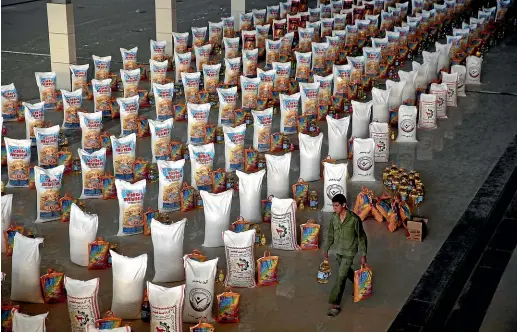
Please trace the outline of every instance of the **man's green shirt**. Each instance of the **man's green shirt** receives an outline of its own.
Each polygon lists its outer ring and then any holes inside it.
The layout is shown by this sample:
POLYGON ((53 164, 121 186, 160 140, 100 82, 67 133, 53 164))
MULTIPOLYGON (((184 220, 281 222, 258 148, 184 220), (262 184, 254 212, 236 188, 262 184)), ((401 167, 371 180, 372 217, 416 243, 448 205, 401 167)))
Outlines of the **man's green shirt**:
POLYGON ((354 257, 360 249, 363 256, 367 255, 367 238, 363 228, 362 222, 356 214, 349 210, 348 210, 344 221, 342 223, 339 217, 339 214, 335 213, 332 214, 328 228, 325 237, 325 243, 324 250, 328 251, 334 243, 337 254, 349 257, 354 257))

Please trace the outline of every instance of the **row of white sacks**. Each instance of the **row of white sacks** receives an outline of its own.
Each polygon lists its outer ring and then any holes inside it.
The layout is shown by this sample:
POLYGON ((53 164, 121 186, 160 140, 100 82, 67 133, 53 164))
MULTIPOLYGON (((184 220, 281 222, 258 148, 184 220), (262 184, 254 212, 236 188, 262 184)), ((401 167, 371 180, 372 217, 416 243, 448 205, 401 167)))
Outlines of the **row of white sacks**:
MULTIPOLYGON (((187 221, 185 219, 170 225, 165 225, 153 220, 152 233, 155 261, 155 277, 152 282, 171 282, 184 280, 186 284, 168 289, 147 281, 148 294, 151 310, 151 331, 160 331, 161 324, 165 322, 171 331, 182 331, 181 322, 196 323, 203 318, 212 321, 212 308, 215 294, 214 289, 218 258, 203 262, 199 262, 183 255, 183 231, 187 221), (169 271, 167 279, 163 274, 165 270, 169 271)), ((113 290, 111 310, 115 316, 124 319, 139 319, 144 290, 144 282, 147 266, 147 253, 133 258, 110 251, 112 258, 113 290)), ((19 234, 15 234, 12 261, 11 300, 32 303, 43 303, 39 280, 41 259, 38 246, 43 242, 43 238, 29 238, 19 234)), ((226 256, 227 274, 224 284, 228 287, 237 287, 252 288, 256 286, 255 278, 256 272, 254 248, 255 230, 237 233, 225 229, 220 237, 224 242, 226 256)), ((72 331, 90 331, 100 315, 98 301, 99 277, 85 282, 65 276, 64 285, 67 295, 69 316, 72 331)), ((298 250, 296 239, 295 205, 293 199, 281 200, 276 198, 279 202, 273 202, 271 228, 284 229, 285 236, 273 238, 273 247, 286 250, 298 250), (293 213, 292 218, 286 221, 285 215, 286 209, 293 213)), ((29 316, 15 312, 13 319, 13 332, 26 331, 41 332, 45 330, 45 319, 48 313, 35 316, 29 316)), ((119 328, 123 331, 128 328, 119 328)))

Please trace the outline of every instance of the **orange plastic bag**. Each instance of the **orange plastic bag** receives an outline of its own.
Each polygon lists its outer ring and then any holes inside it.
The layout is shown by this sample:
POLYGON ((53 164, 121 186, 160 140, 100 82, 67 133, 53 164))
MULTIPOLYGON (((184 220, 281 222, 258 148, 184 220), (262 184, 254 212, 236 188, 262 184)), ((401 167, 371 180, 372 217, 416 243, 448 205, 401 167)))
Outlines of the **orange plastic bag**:
POLYGON ((215 193, 220 193, 226 191, 226 173, 225 169, 221 168, 218 169, 211 172, 212 184, 212 192, 215 193))
POLYGON ((88 244, 89 257, 88 270, 99 269, 104 269, 110 267, 109 262, 109 256, 110 242, 104 241, 103 237, 98 237, 95 241, 88 244))
POLYGON ((203 317, 203 318, 199 320, 198 324, 195 325, 190 327, 190 332, 213 332, 215 331, 214 326, 207 321, 206 317, 203 317))
POLYGON ((388 218, 388 213, 391 208, 391 197, 386 193, 382 194, 377 200, 376 207, 380 214, 387 220, 388 218))
POLYGON ((64 286, 64 273, 60 272, 56 272, 53 268, 49 268, 46 274, 40 277, 40 281, 43 293, 45 303, 48 304, 66 302, 66 294, 64 286))
POLYGON ((184 158, 183 153, 183 145, 181 142, 177 141, 171 141, 169 144, 169 151, 171 159, 171 161, 176 161, 180 160, 184 158))
POLYGON ((61 222, 69 222, 70 220, 71 205, 74 201, 73 197, 66 193, 63 197, 59 199, 60 206, 61 210, 61 222))
POLYGON ((24 232, 24 228, 23 226, 19 226, 11 225, 8 229, 4 231, 4 241, 5 239, 7 249, 6 250, 6 255, 8 256, 12 256, 14 245, 14 238, 16 234, 16 233, 20 233, 22 236, 24 232))
POLYGON ((355 213, 360 217, 361 221, 363 221, 370 215, 371 209, 371 205, 369 204, 362 204, 355 213))
POLYGON ((102 198, 103 200, 116 199, 117 195, 115 183, 115 177, 108 172, 107 173, 106 172, 101 178, 103 186, 102 191, 102 198))
POLYGON ((304 206, 308 206, 309 183, 304 181, 303 179, 299 178, 297 183, 296 183, 292 185, 293 198, 295 201, 298 207, 301 202, 303 202, 304 206))
POLYGON ((271 207, 272 203, 271 198, 272 200, 273 195, 271 195, 265 200, 261 200, 262 208, 262 222, 267 223, 271 223, 271 207))
POLYGON ((358 270, 354 271, 354 302, 358 302, 365 299, 371 297, 373 290, 373 285, 372 280, 373 274, 371 269, 368 265, 364 265, 358 270))
POLYGON ((245 158, 244 159, 244 171, 247 172, 254 172, 258 170, 258 151, 257 151, 251 147, 244 149, 245 158))
POLYGON ((250 230, 251 223, 247 221, 241 216, 239 216, 236 221, 232 223, 231 227, 233 232, 237 233, 246 231, 250 230))
POLYGON ((216 296, 217 300, 218 315, 216 321, 220 323, 239 323, 239 312, 240 294, 232 292, 230 288, 227 288, 226 291, 216 296))
POLYGON ((144 235, 148 236, 151 235, 151 222, 153 218, 156 220, 159 212, 158 210, 154 210, 150 206, 146 212, 144 212, 144 235))
POLYGON ((195 197, 194 192, 194 187, 193 187, 187 184, 189 183, 184 182, 181 190, 180 197, 180 203, 181 209, 180 207, 181 212, 187 212, 195 209, 196 207, 195 197))
POLYGON ((198 249, 194 249, 191 253, 187 255, 188 257, 189 258, 195 261, 201 262, 205 262, 207 259, 207 257, 202 254, 198 249))
POLYGON ((371 214, 377 222, 381 223, 383 222, 384 218, 377 208, 376 209, 376 205, 372 205, 371 208, 371 214))
POLYGON ((319 248, 319 239, 320 225, 314 220, 309 220, 305 223, 300 225, 301 230, 300 241, 300 246, 302 250, 315 250, 319 248))
POLYGON ((329 155, 321 161, 320 174, 320 179, 324 179, 324 162, 334 164, 336 163, 336 160, 331 158, 331 156, 329 155))
POLYGON ((392 232, 396 231, 399 226, 401 225, 400 218, 398 214, 398 200, 394 199, 396 200, 392 200, 391 206, 386 218, 388 222, 388 229, 391 233, 392 232))
POLYGON ((14 313, 19 311, 20 306, 18 305, 11 305, 10 301, 6 301, 2 303, 1 310, 1 331, 4 332, 12 332, 12 322, 14 313))
POLYGON ((271 256, 271 252, 264 252, 264 256, 258 259, 257 260, 257 286, 266 286, 278 283, 277 272, 278 263, 279 257, 277 256, 271 256))
POLYGON ((106 330, 110 329, 119 328, 122 322, 122 318, 114 316, 113 312, 109 310, 104 314, 103 318, 97 319, 95 322, 95 327, 100 330, 106 330))

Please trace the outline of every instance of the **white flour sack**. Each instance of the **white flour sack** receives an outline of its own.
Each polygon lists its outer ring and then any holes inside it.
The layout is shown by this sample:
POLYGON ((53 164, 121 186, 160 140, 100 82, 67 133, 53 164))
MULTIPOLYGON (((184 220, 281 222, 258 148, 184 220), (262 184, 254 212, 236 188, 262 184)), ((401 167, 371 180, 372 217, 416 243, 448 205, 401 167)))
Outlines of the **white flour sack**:
POLYGON ((70 258, 73 263, 84 267, 88 266, 89 261, 88 244, 95 241, 98 228, 98 216, 95 214, 89 214, 84 212, 74 203, 72 203, 71 207, 69 227, 70 253, 70 258))
POLYGON ((347 138, 350 119, 349 115, 340 119, 335 119, 327 114, 326 119, 328 127, 328 135, 329 145, 328 154, 334 159, 339 160, 347 158, 347 138))
POLYGON ((175 211, 180 210, 180 192, 184 176, 184 168, 185 160, 183 159, 178 161, 164 161, 160 160, 157 162, 159 174, 158 208, 160 212, 175 211))
POLYGON ((35 179, 35 183, 37 194, 37 217, 35 223, 52 221, 60 219, 61 215, 60 198, 61 198, 60 191, 62 184, 62 180, 64 169, 64 164, 57 167, 49 169, 43 169, 36 166, 34 167, 35 179))
POLYGON ((372 99, 373 103, 372 110, 372 120, 379 122, 389 122, 389 105, 388 103, 390 94, 391 94, 391 89, 384 90, 373 87, 372 90, 372 99))
POLYGON ((86 281, 72 279, 65 275, 65 279, 64 283, 67 294, 68 311, 71 325, 71 330, 74 332, 84 332, 87 325, 95 325, 95 322, 100 316, 98 301, 99 278, 86 281))
POLYGON ((254 229, 238 233, 227 230, 223 232, 223 236, 226 256, 227 270, 227 274, 224 282, 226 287, 235 287, 252 288, 256 286, 255 279, 254 241, 255 239, 255 230, 254 229))
POLYGON ((7 159, 8 181, 6 187, 28 187, 29 185, 30 176, 31 142, 29 139, 23 140, 12 139, 5 137, 4 140, 7 155, 7 159))
POLYGON ((372 105, 374 103, 371 101, 367 103, 363 103, 352 100, 352 132, 351 136, 354 138, 368 138, 368 126, 370 122, 372 105))
POLYGON ((140 314, 144 291, 144 281, 147 265, 147 254, 143 254, 137 257, 132 258, 123 256, 115 252, 110 250, 112 261, 113 285, 113 296, 111 310, 115 316, 124 319, 140 319, 140 314))
POLYGON ((422 89, 426 90, 428 85, 427 77, 428 75, 430 65, 429 63, 419 64, 418 62, 414 61, 412 63, 412 69, 418 71, 417 76, 415 81, 415 85, 416 89, 422 89))
POLYGON ((33 128, 44 127, 44 109, 45 103, 43 102, 32 104, 25 102, 22 103, 24 109, 24 113, 26 128, 26 139, 30 139, 33 146, 37 145, 36 144, 34 130, 33 128))
POLYGON ((374 139, 370 138, 368 139, 354 139, 353 144, 353 175, 350 181, 358 181, 362 182, 371 181, 375 181, 374 174, 374 167, 375 163, 374 160, 375 144, 374 139))
POLYGON ((103 148, 90 154, 81 148, 78 148, 78 153, 81 163, 81 171, 83 187, 81 194, 80 199, 102 198, 102 190, 103 186, 101 177, 104 175, 106 162, 106 149, 103 148))
POLYGON ((134 176, 134 164, 136 152, 136 133, 131 134, 120 138, 116 138, 115 136, 110 136, 112 147, 114 178, 127 181, 132 181, 134 176))
POLYGON ((458 73, 457 92, 457 96, 461 97, 465 97, 466 96, 465 89, 466 71, 466 67, 462 65, 454 65, 452 66, 451 67, 451 73, 458 73))
MULTIPOLYGON (((237 98, 237 87, 235 86, 228 89, 218 88, 216 90, 218 95, 219 103, 218 126, 224 125, 229 126, 234 124, 234 116, 233 112, 236 108, 238 96, 237 98)), ((239 64, 240 67, 240 61, 239 64)))
POLYGON ((17 311, 13 313, 12 326, 12 332, 46 332, 46 327, 45 322, 49 312, 43 314, 32 316, 21 313, 17 311))
POLYGON ((265 154, 267 175, 267 196, 273 195, 278 198, 289 198, 291 190, 289 180, 289 176, 291 160, 291 154, 290 152, 283 155, 277 155, 265 154))
POLYGON ((119 179, 115 179, 115 183, 117 191, 117 195, 119 203, 119 227, 117 236, 124 236, 138 234, 143 232, 144 225, 143 216, 144 211, 143 206, 144 198, 146 190, 146 180, 144 179, 133 184, 119 179))
POLYGON ((38 165, 43 168, 50 168, 58 166, 58 137, 60 129, 60 125, 56 125, 49 128, 34 128, 34 132, 36 139, 36 143, 38 155, 38 165))
POLYGON ((75 129, 80 127, 78 115, 77 113, 82 109, 83 95, 83 89, 78 89, 72 92, 61 89, 62 98, 63 104, 63 120, 62 127, 65 129, 75 129))
POLYGON ((169 144, 171 140, 171 137, 173 125, 173 120, 174 119, 170 118, 163 121, 149 119, 149 127, 151 135, 151 143, 152 159, 152 163, 156 163, 158 160, 165 160, 169 159, 170 152, 169 151, 169 144))
POLYGON ((243 168, 244 164, 244 143, 246 127, 246 124, 243 124, 236 127, 223 126, 224 137, 225 145, 225 168, 227 172, 238 170, 243 168))
POLYGON ((323 140, 323 133, 320 133, 318 136, 314 137, 301 133, 299 133, 300 163, 300 178, 307 182, 319 180, 320 178, 321 153, 321 149, 323 140))
POLYGON ((429 69, 427 79, 428 82, 435 80, 438 78, 439 69, 438 66, 438 61, 440 53, 439 51, 437 52, 431 52, 423 51, 422 54, 424 63, 429 63, 429 69))
POLYGON ((10 300, 31 303, 44 303, 40 285, 40 270, 41 258, 39 250, 39 244, 43 243, 43 238, 37 238, 33 239, 24 236, 16 232, 14 239, 14 244, 12 258, 12 276, 11 293, 10 300))
POLYGON ((443 119, 448 118, 446 113, 447 109, 447 103, 446 103, 448 88, 446 84, 444 83, 440 84, 432 83, 430 87, 430 91, 429 93, 436 96, 436 117, 440 119, 440 118, 443 119))
POLYGON ((2 234, 0 238, 1 244, 1 253, 5 253, 7 249, 6 246, 6 241, 4 238, 4 232, 9 228, 11 224, 12 206, 13 194, 8 194, 1 197, 1 218, 2 234))
POLYGON ((186 300, 184 304, 183 315, 183 321, 189 323, 196 323, 205 316, 209 322, 213 321, 212 314, 212 310, 215 293, 214 288, 215 280, 217 269, 218 258, 204 262, 200 262, 191 259, 185 255, 185 296, 186 300))
POLYGON ((375 145, 374 154, 374 162, 388 162, 389 158, 390 144, 390 138, 389 127, 388 123, 372 122, 369 127, 370 132, 370 136, 374 141, 375 145))
POLYGON ((297 133, 298 129, 298 111, 300 99, 300 93, 296 93, 291 95, 280 94, 280 111, 281 115, 280 126, 280 132, 288 135, 297 133))
POLYGON ((325 212, 333 212, 332 204, 332 200, 335 195, 340 194, 346 195, 347 165, 346 163, 335 164, 323 162, 324 168, 324 203, 322 211, 325 212))
POLYGON ((296 224, 296 204, 294 200, 290 198, 286 199, 280 199, 272 197, 271 216, 272 248, 284 250, 298 250, 301 248, 297 245, 296 224))
POLYGON ((306 83, 300 82, 299 84, 300 90, 302 115, 308 115, 312 114, 317 115, 319 102, 318 98, 319 96, 320 82, 306 83))
POLYGON ((139 98, 138 94, 131 97, 123 98, 117 98, 117 103, 119 106, 120 120, 121 128, 121 132, 120 136, 126 136, 133 133, 137 133, 138 129, 139 98))
POLYGON ((439 71, 440 70, 444 69, 448 70, 450 65, 450 52, 452 45, 453 44, 443 44, 436 42, 435 43, 435 48, 438 53, 439 51, 438 63, 437 67, 439 71))
POLYGON ((466 78, 465 83, 468 84, 480 84, 480 77, 483 58, 481 57, 472 56, 468 56, 466 60, 466 78))
POLYGON ((188 138, 186 142, 195 145, 203 144, 205 139, 205 125, 207 124, 210 110, 210 103, 202 104, 197 104, 187 103, 188 132, 188 138))
POLYGON ((409 106, 403 105, 399 108, 398 119, 398 133, 397 137, 396 142, 417 142, 416 135, 417 108, 414 106, 409 106))
POLYGON ((239 186, 240 214, 247 222, 259 223, 262 221, 261 210, 261 195, 262 183, 266 170, 261 170, 257 172, 248 174, 240 171, 236 171, 236 174, 239 179, 239 186))
POLYGON ((403 89, 406 83, 406 81, 402 80, 398 82, 397 82, 390 80, 386 80, 386 89, 390 89, 390 93, 388 101, 388 104, 389 110, 393 110, 397 108, 403 103, 402 96, 403 89))
POLYGON ((270 139, 272 123, 273 112, 273 108, 269 108, 263 111, 252 111, 252 114, 254 123, 253 144, 253 148, 261 152, 269 151, 270 147, 270 139))
POLYGON ((437 96, 430 94, 421 94, 420 97, 419 112, 418 127, 425 129, 434 129, 437 127, 436 122, 436 112, 437 96))
POLYGON ((406 72, 399 69, 398 74, 401 81, 406 81, 406 82, 402 90, 402 103, 408 102, 414 104, 416 100, 416 87, 415 82, 419 71, 414 70, 409 72, 406 72))
POLYGON ((156 285, 150 282, 147 282, 147 287, 150 307, 151 309, 151 317, 150 328, 151 332, 182 332, 182 312, 184 297, 184 285, 169 288, 156 285))
POLYGON ((195 188, 199 190, 210 191, 212 188, 212 183, 211 174, 213 167, 215 152, 213 142, 202 146, 198 146, 188 145, 189 152, 191 163, 191 185, 195 188))
POLYGON ((457 105, 457 89, 458 73, 454 73, 450 74, 445 72, 441 72, 442 76, 442 84, 446 83, 447 87, 447 96, 446 101, 447 107, 456 107, 457 105))
POLYGON ((88 113, 78 112, 79 118, 80 127, 82 132, 81 137, 82 148, 88 152, 92 152, 96 150, 101 148, 101 144, 100 135, 102 127, 102 111, 92 113, 88 113))
POLYGON ((154 262, 155 274, 152 282, 171 282, 180 281, 184 279, 183 260, 183 253, 184 231, 187 219, 185 218, 169 225, 163 224, 152 218, 151 225, 151 235, 154 252, 154 262))
POLYGON ((233 192, 233 190, 229 190, 224 192, 216 194, 209 193, 205 191, 200 191, 200 194, 203 201, 205 221, 205 234, 204 241, 202 246, 207 247, 220 247, 225 245, 221 236, 222 232, 228 229, 230 224, 230 214, 233 192))

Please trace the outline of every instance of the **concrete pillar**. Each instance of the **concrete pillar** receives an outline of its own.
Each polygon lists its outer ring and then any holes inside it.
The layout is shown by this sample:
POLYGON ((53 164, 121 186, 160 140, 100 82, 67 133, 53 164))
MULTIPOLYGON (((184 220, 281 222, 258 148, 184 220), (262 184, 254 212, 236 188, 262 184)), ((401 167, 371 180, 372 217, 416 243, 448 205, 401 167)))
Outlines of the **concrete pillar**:
POLYGON ((240 27, 240 15, 241 13, 245 13, 246 9, 245 0, 231 0, 231 16, 233 16, 235 21, 235 31, 239 31, 240 27))
POLYGON ((177 31, 176 0, 155 0, 156 28, 156 40, 163 40, 167 41, 167 45, 165 51, 168 56, 173 56, 173 40, 172 33, 177 31))
POLYGON ((70 64, 76 64, 76 53, 75 30, 73 11, 73 5, 68 1, 55 0, 47 5, 47 13, 50 49, 51 61, 51 70, 57 74, 57 89, 62 89, 71 90, 71 76, 69 68, 70 64))

